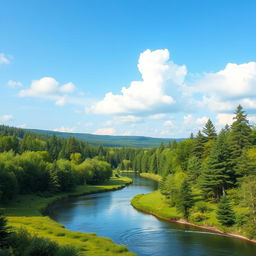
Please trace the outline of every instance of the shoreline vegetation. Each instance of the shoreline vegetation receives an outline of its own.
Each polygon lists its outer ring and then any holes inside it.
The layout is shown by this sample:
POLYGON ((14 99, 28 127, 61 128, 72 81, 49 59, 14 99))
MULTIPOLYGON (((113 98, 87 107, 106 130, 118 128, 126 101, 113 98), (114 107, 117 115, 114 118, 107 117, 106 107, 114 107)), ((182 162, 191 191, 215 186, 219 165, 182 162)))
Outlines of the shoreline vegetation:
POLYGON ((129 252, 127 247, 123 245, 118 245, 108 238, 98 236, 94 233, 88 233, 76 232, 68 230, 62 225, 56 222, 49 217, 45 215, 49 210, 53 204, 60 200, 71 197, 85 195, 95 193, 99 193, 121 189, 132 183, 132 179, 125 177, 113 178, 101 185, 93 185, 77 186, 73 192, 62 193, 49 197, 42 197, 38 195, 20 195, 14 200, 4 205, 0 205, 0 209, 4 212, 8 220, 8 225, 14 228, 14 230, 22 229, 26 229, 29 233, 37 235, 43 238, 47 238, 57 243, 61 246, 71 245, 78 249, 80 254, 78 255, 97 256, 113 256, 111 255, 135 256, 136 254, 129 252))
MULTIPOLYGON (((216 222, 213 226, 205 220, 205 223, 198 223, 190 221, 184 219, 180 213, 178 213, 176 207, 170 207, 165 197, 161 194, 159 190, 146 194, 139 194, 132 198, 131 205, 137 210, 147 214, 150 214, 161 220, 173 223, 173 222, 190 226, 206 230, 236 238, 245 240, 252 243, 256 243, 256 239, 251 239, 242 234, 238 231, 233 228, 223 227, 216 222), (151 203, 154 202, 154 205, 151 203)), ((161 180, 161 176, 150 173, 141 173, 140 176, 146 178, 160 182, 161 180)), ((215 216, 211 216, 210 221, 217 221, 215 216)))

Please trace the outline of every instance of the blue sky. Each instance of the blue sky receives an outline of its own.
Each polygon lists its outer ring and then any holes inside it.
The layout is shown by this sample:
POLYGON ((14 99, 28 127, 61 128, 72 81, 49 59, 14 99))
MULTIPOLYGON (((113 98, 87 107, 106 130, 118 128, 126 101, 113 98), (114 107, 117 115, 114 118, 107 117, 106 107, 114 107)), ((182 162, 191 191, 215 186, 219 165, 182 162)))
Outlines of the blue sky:
POLYGON ((190 0, 168 1, 154 0, 120 1, 79 0, 71 1, 60 0, 16 1, 10 0, 1 2, 0 30, 0 123, 21 127, 102 134, 125 135, 141 135, 157 137, 183 137, 202 128, 207 118, 211 118, 218 129, 232 121, 232 114, 237 104, 242 104, 249 114, 252 123, 256 121, 256 41, 255 26, 256 2, 252 0, 240 1, 233 0, 217 1, 190 0))

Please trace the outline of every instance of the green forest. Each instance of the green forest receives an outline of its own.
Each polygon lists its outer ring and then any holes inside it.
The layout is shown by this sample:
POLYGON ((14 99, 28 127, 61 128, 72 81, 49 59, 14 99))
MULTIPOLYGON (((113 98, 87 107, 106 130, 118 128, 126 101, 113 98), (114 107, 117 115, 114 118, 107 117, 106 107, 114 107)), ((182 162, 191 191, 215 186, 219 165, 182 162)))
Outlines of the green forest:
MULTIPOLYGON (((190 138, 179 142, 173 141, 155 148, 105 147, 101 145, 96 146, 77 139, 75 137, 63 138, 5 126, 0 126, 0 205, 2 209, 18 197, 33 195, 43 198, 48 198, 63 193, 68 193, 76 190, 78 186, 104 184, 110 180, 115 169, 115 177, 120 170, 131 170, 143 173, 150 173, 161 176, 159 187, 161 195, 156 200, 163 200, 171 209, 175 208, 179 216, 194 223, 216 225, 224 230, 238 232, 250 238, 256 238, 256 128, 250 125, 247 116, 240 104, 235 111, 234 123, 230 126, 226 125, 218 134, 212 121, 208 120, 203 129, 195 135, 191 134, 190 138)), ((77 249, 69 246, 60 247, 56 242, 32 235, 25 230, 14 231, 9 227, 5 216, 1 214, 0 223, 0 255, 78 255, 77 249), (40 245, 45 251, 50 250, 45 254, 36 254, 36 248, 40 245), (21 254, 27 250, 31 253, 21 254)))

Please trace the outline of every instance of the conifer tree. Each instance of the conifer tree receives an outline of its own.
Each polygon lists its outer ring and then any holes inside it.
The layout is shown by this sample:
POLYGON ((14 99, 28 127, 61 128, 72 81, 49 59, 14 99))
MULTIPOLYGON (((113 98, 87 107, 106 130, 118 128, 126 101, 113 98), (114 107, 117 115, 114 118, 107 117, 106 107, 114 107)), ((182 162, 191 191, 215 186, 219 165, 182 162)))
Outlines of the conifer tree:
POLYGON ((193 205, 193 200, 191 188, 187 180, 185 179, 182 183, 180 187, 176 203, 177 210, 181 213, 183 214, 184 218, 186 218, 186 220, 189 216, 189 211, 190 209, 193 205))
POLYGON ((225 226, 232 226, 235 222, 235 214, 229 202, 229 201, 225 195, 223 195, 218 205, 217 214, 217 218, 220 223, 225 226))
POLYGON ((1 214, 3 213, 0 213, 0 248, 4 248, 8 246, 9 241, 8 240, 10 236, 11 232, 10 233, 10 229, 7 225, 7 221, 6 217, 1 214))
POLYGON ((236 165, 236 161, 242 154, 242 152, 244 148, 248 148, 251 144, 251 139, 250 137, 251 133, 251 129, 248 123, 247 115, 246 114, 241 105, 239 105, 236 110, 235 113, 234 121, 231 127, 230 141, 232 152, 232 158, 235 162, 236 165))
POLYGON ((217 202, 220 198, 222 194, 223 195, 226 188, 230 187, 232 185, 232 181, 234 176, 231 166, 230 161, 230 149, 229 149, 226 137, 226 133, 223 129, 218 137, 218 138, 212 149, 206 166, 202 174, 201 179, 200 185, 204 195, 206 198, 213 197, 217 202))
POLYGON ((217 135, 216 130, 211 120, 209 118, 207 122, 207 124, 206 122, 204 129, 203 127, 203 132, 206 136, 206 140, 208 141, 209 140, 215 139, 217 135))
POLYGON ((200 159, 204 158, 203 157, 204 149, 205 138, 201 132, 200 129, 199 131, 194 141, 195 141, 194 147, 193 150, 193 154, 200 159))

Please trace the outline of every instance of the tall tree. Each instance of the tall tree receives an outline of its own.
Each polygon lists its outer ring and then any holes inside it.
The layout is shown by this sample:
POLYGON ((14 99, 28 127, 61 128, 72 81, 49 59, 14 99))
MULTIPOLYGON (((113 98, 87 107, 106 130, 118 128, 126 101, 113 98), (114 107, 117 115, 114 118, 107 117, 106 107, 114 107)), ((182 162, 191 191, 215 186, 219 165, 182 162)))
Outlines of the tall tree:
POLYGON ((232 182, 234 175, 231 167, 230 160, 230 150, 228 146, 226 135, 226 131, 222 130, 219 135, 217 140, 214 145, 212 149, 206 166, 202 174, 201 179, 200 185, 204 195, 207 198, 213 197, 218 202, 222 194, 223 195, 225 190, 233 184, 232 182))
POLYGON ((177 210, 183 214, 184 218, 186 218, 186 220, 189 216, 189 211, 190 209, 193 205, 193 200, 191 188, 187 180, 185 179, 182 183, 179 190, 178 197, 176 203, 177 210))
POLYGON ((230 143, 232 152, 231 157, 233 165, 235 169, 243 152, 243 148, 248 148, 251 144, 251 129, 248 122, 247 116, 241 105, 239 105, 236 110, 235 113, 234 121, 231 127, 230 139, 230 143))
POLYGON ((203 132, 206 136, 206 140, 211 140, 215 138, 216 138, 217 135, 216 130, 211 120, 209 118, 207 122, 207 124, 206 122, 204 129, 203 127, 203 132))
POLYGON ((204 148, 204 143, 206 142, 205 137, 201 132, 200 129, 196 137, 193 141, 194 141, 193 153, 197 158, 201 159, 203 158, 204 148))
POLYGON ((228 198, 224 195, 221 199, 218 205, 217 214, 217 218, 220 223, 225 226, 232 226, 235 222, 235 214, 229 202, 228 198))

